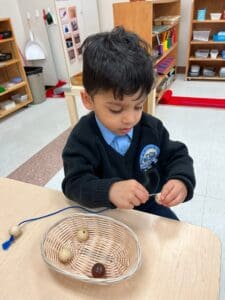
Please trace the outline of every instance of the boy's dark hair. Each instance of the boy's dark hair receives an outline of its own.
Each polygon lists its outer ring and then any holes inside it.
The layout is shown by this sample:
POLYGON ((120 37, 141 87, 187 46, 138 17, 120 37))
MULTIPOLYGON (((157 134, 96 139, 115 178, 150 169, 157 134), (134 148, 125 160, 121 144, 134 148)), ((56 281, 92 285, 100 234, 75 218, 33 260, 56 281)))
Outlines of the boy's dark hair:
POLYGON ((145 94, 147 95, 151 90, 154 80, 154 75, 151 57, 149 53, 149 45, 134 33, 125 31, 123 27, 116 27, 110 32, 104 32, 87 37, 82 46, 83 52, 83 84, 88 94, 94 96, 99 90, 106 91, 112 90, 114 97, 122 100, 124 95, 133 95, 140 89, 140 97, 145 94))

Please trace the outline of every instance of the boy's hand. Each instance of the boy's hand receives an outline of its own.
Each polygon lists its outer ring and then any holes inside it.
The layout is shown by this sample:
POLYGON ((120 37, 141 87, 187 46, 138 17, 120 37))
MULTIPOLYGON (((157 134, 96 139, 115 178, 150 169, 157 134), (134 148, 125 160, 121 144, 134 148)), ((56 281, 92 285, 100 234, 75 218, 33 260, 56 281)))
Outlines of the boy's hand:
POLYGON ((109 194, 109 198, 112 203, 118 208, 127 209, 133 209, 134 207, 144 203, 149 199, 149 193, 145 188, 145 187, 135 180, 131 179, 132 180, 128 180, 120 181, 115 183, 110 187, 109 194))
POLYGON ((187 190, 186 186, 181 180, 171 179, 163 186, 159 200, 159 202, 160 204, 165 206, 170 207, 177 205, 183 202, 185 199, 187 195, 187 190))

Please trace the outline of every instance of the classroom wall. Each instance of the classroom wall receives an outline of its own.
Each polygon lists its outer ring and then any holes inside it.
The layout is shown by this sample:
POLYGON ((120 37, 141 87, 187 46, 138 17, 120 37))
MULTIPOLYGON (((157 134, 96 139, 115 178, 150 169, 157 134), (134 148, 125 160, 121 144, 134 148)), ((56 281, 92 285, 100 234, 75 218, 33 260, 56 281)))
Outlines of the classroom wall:
MULTIPOLYGON (((179 39, 179 43, 178 64, 180 66, 185 66, 186 64, 186 60, 188 44, 189 34, 190 22, 191 4, 191 0, 181 0, 181 21, 179 39)), ((109 30, 113 28, 113 14, 112 5, 113 3, 124 2, 129 2, 129 0, 98 0, 99 6, 99 16, 100 28, 102 31, 107 30, 109 30)))
MULTIPOLYGON (((32 65, 37 66, 43 66, 43 72, 45 85, 54 85, 57 83, 58 79, 65 80, 68 78, 64 60, 64 56, 63 48, 61 42, 58 43, 58 51, 61 55, 62 59, 57 61, 59 67, 58 69, 63 71, 57 73, 54 58, 49 41, 47 30, 43 19, 42 12, 43 8, 47 11, 48 8, 50 8, 51 12, 54 11, 54 0, 19 0, 19 7, 27 40, 29 39, 29 33, 27 25, 27 12, 29 12, 31 17, 31 29, 34 34, 35 40, 40 44, 44 51, 46 56, 46 60, 32 62, 32 65), (39 17, 36 17, 36 10, 39 14, 39 17)), ((55 30, 55 34, 59 41, 59 31, 56 25, 55 30)), ((25 46, 23 44, 23 52, 25 46)))
POLYGON ((181 0, 181 21, 180 26, 179 41, 178 60, 178 66, 184 66, 186 65, 187 53, 189 41, 190 22, 191 14, 191 7, 192 1, 190 0, 181 0))
POLYGON ((99 19, 100 27, 101 31, 111 30, 113 27, 113 15, 112 4, 114 3, 125 2, 129 2, 129 0, 98 0, 99 15, 99 19))

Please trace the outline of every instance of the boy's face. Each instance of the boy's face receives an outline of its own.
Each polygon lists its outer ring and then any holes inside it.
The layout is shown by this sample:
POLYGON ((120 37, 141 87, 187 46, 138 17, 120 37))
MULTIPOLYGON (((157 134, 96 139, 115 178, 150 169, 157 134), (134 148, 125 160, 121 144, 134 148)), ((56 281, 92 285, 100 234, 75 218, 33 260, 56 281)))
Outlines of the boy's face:
POLYGON ((83 103, 86 108, 95 112, 96 116, 104 126, 114 133, 118 135, 124 135, 128 133, 140 120, 142 114, 144 103, 148 96, 142 95, 139 99, 140 91, 131 96, 124 96, 123 100, 115 99, 113 94, 111 91, 103 92, 99 92, 92 98, 85 92, 81 93, 83 103))

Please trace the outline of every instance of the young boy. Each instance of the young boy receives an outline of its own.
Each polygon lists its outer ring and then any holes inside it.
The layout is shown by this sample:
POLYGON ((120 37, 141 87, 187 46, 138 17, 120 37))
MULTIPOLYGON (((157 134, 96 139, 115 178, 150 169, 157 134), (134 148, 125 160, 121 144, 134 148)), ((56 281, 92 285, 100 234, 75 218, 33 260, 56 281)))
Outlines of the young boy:
POLYGON ((86 116, 82 117, 71 133, 63 152, 63 157, 65 176, 62 185, 63 192, 68 198, 88 207, 104 207, 130 209, 136 209, 173 219, 177 219, 176 215, 169 208, 192 198, 195 181, 193 169, 193 162, 188 153, 186 146, 182 143, 169 140, 169 135, 167 131, 159 120, 143 112, 143 107, 154 81, 154 75, 152 63, 147 44, 135 34, 126 31, 121 27, 117 27, 113 31, 96 34, 87 38, 83 45, 83 78, 84 90, 81 95, 84 106, 92 112, 86 116), (161 206, 149 194, 161 192, 159 200, 161 206))

